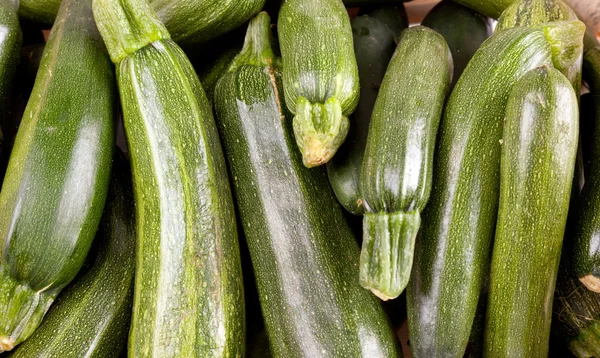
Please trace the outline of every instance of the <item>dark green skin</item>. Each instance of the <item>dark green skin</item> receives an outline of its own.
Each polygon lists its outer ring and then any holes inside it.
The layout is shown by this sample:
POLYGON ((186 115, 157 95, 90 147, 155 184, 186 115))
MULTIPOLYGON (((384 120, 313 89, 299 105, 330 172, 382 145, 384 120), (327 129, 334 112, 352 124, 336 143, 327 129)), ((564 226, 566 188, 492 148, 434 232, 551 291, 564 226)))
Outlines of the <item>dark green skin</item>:
POLYGON ((35 82, 36 75, 39 68, 45 46, 45 42, 40 44, 24 47, 20 50, 20 60, 17 66, 15 77, 20 80, 14 82, 8 97, 9 106, 6 115, 0 118, 0 127, 2 128, 3 136, 1 151, 6 154, 0 159, 0 178, 3 178, 19 127, 35 82))
POLYGON ((240 49, 236 44, 227 49, 219 56, 214 59, 214 60, 204 64, 199 68, 195 66, 197 72, 203 88, 209 101, 213 102, 215 88, 219 80, 228 70, 232 61, 239 52, 240 49))
POLYGON ((15 72, 19 59, 19 55, 22 39, 22 35, 17 12, 18 4, 18 0, 5 0, 0 3, 0 33, 4 34, 0 39, 0 120, 2 125, 0 127, 0 152, 0 180, 2 179, 5 166, 4 135, 6 131, 5 124, 5 119, 8 114, 8 96, 12 85, 15 72))
POLYGON ((553 298, 566 223, 577 150, 579 125, 578 99, 569 81, 556 69, 549 67, 541 67, 528 72, 513 86, 507 107, 502 146, 499 209, 492 257, 490 291, 488 303, 485 337, 485 357, 546 357, 548 353, 553 298))
POLYGON ((60 294, 41 324, 32 336, 15 350, 11 357, 61 357, 68 358, 91 357, 116 357, 126 345, 130 322, 133 299, 133 283, 135 268, 135 224, 134 205, 129 166, 123 154, 118 151, 113 168, 113 173, 105 210, 95 241, 98 251, 90 270, 81 275, 60 294))
POLYGON ((430 200, 422 215, 421 231, 417 241, 412 274, 407 293, 410 338, 412 351, 416 356, 429 357, 445 356, 461 357, 465 352, 483 282, 489 266, 490 246, 494 234, 499 192, 500 143, 506 106, 512 85, 529 70, 552 62, 550 47, 542 31, 520 27, 497 33, 488 39, 476 53, 458 82, 447 103, 439 132, 433 169, 433 186, 430 200))
POLYGON ((165 25, 171 34, 173 40, 183 46, 198 44, 217 37, 242 25, 258 13, 264 6, 266 0, 202 0, 198 1, 182 0, 150 0, 150 4, 156 12, 159 18, 165 25))
MULTIPOLYGON (((596 125, 593 134, 593 143, 590 147, 588 171, 582 192, 578 200, 575 214, 575 224, 573 232, 573 243, 572 262, 574 274, 581 278, 587 277, 587 287, 596 292, 600 291, 598 284, 600 280, 600 248, 596 243, 600 238, 600 161, 597 155, 600 151, 600 145, 597 139, 600 135, 600 127, 596 125)), ((584 57, 584 73, 591 92, 594 121, 600 113, 600 47, 596 47, 587 51, 584 57)))
POLYGON ((53 23, 58 14, 61 3, 61 0, 19 0, 19 16, 50 27, 53 23))
POLYGON ((452 53, 454 65, 454 71, 452 87, 455 85, 468 63, 484 41, 493 33, 491 23, 488 18, 476 12, 449 0, 445 0, 438 4, 430 11, 422 22, 422 25, 430 28, 441 34, 445 39, 452 53))
POLYGON ((305 169, 295 143, 290 114, 284 111, 280 72, 271 65, 272 54, 268 40, 268 17, 261 15, 251 25, 251 30, 264 35, 248 37, 258 41, 246 43, 251 48, 257 49, 255 60, 239 61, 239 66, 220 80, 216 91, 215 102, 218 124, 228 158, 241 219, 248 242, 272 353, 276 357, 397 357, 402 355, 398 341, 378 300, 358 284, 358 247, 328 184, 324 169, 305 169))
POLYGON ((401 35, 398 46, 390 63, 373 110, 360 180, 360 187, 366 210, 363 222, 363 240, 360 264, 360 281, 362 286, 371 290, 381 299, 393 299, 400 295, 408 283, 412 266, 415 238, 419 229, 421 212, 428 201, 431 189, 433 157, 437 133, 445 101, 450 89, 453 69, 452 56, 444 37, 423 25, 405 30, 401 35))
POLYGON ((360 175, 372 112, 384 76, 389 62, 396 48, 396 40, 402 30, 408 26, 408 20, 398 21, 398 26, 389 20, 406 18, 404 8, 401 4, 399 7, 389 6, 381 8, 378 12, 379 16, 363 15, 355 18, 351 21, 354 43, 354 51, 356 56, 360 81, 360 100, 356 111, 349 117, 350 123, 350 128, 347 138, 334 157, 327 165, 327 171, 330 183, 339 201, 346 210, 355 215, 361 215, 365 212, 360 190, 360 175))
POLYGON ((108 190, 114 141, 114 125, 116 101, 113 68, 93 19, 90 0, 64 0, 59 13, 60 22, 54 27, 45 50, 35 85, 16 139, 0 196, 0 343, 5 349, 26 339, 39 324, 43 316, 58 293, 74 278, 84 261, 99 224, 108 190))

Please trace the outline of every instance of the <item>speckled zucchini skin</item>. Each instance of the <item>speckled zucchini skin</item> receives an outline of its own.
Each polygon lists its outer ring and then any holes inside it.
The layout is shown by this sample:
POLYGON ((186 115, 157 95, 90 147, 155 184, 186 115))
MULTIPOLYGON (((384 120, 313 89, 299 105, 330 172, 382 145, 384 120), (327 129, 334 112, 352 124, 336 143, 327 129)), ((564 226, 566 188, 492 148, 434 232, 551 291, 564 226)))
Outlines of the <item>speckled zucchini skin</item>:
POLYGON ((548 353, 553 298, 566 223, 578 143, 579 122, 578 99, 569 81, 556 69, 544 66, 528 72, 516 83, 511 92, 507 107, 503 136, 501 161, 499 209, 492 257, 490 290, 487 311, 484 357, 546 357, 548 353))
POLYGON ((224 159, 210 105, 191 64, 181 49, 170 39, 167 32, 145 0, 94 0, 94 16, 116 67, 128 145, 131 156, 137 220, 137 253, 133 317, 129 339, 128 354, 137 357, 242 357, 245 349, 245 331, 243 283, 234 208, 224 159))
POLYGON ((244 48, 235 61, 231 71, 220 80, 215 93, 215 107, 218 124, 229 163, 241 220, 249 247, 273 357, 397 357, 402 355, 397 339, 378 300, 358 285, 358 247, 330 188, 323 168, 311 169, 305 168, 295 144, 289 114, 282 103, 280 70, 274 67, 274 58, 269 39, 270 34, 269 17, 264 12, 251 22, 244 48))
POLYGON ((10 159, 0 198, 0 351, 9 350, 30 336, 57 295, 76 275, 84 261, 99 224, 108 190, 114 141, 114 121, 116 102, 114 79, 114 70, 93 20, 90 0, 65 0, 62 4, 57 24, 53 29, 46 47, 33 91, 25 112, 10 159))
POLYGON ((484 15, 492 18, 497 19, 501 16, 502 12, 510 5, 517 0, 451 0, 472 9, 484 15))
POLYGON ((499 190, 500 143, 506 106, 511 88, 523 74, 534 68, 552 63, 551 49, 542 31, 520 27, 497 33, 488 39, 477 52, 456 85, 447 103, 438 138, 433 170, 433 186, 430 200, 422 215, 423 220, 416 246, 413 273, 407 292, 411 349, 415 355, 426 357, 461 357, 465 352, 483 281, 489 265, 490 246, 496 220, 499 190))
POLYGON ((97 249, 91 269, 81 275, 60 294, 41 324, 31 337, 15 350, 11 358, 42 357, 55 357, 72 358, 87 357, 102 358, 117 357, 126 345, 129 330, 133 297, 133 283, 135 268, 135 221, 133 195, 130 175, 130 168, 123 154, 118 151, 113 168, 113 174, 103 218, 94 243, 97 249))
POLYGON ((381 6, 366 14, 355 18, 351 21, 354 43, 354 47, 360 78, 360 100, 356 111, 349 117, 350 127, 347 138, 331 161, 327 163, 327 171, 330 183, 338 200, 346 210, 356 215, 362 215, 364 211, 363 201, 360 192, 360 175, 373 108, 388 65, 397 45, 397 39, 402 30, 408 26, 408 21, 403 5, 394 6, 381 6))
POLYGON ((362 286, 369 289, 384 300, 396 298, 402 293, 408 282, 412 266, 415 239, 420 226, 420 214, 429 199, 431 188, 433 156, 438 128, 452 79, 453 67, 452 56, 444 37, 423 25, 404 30, 399 39, 399 44, 389 65, 373 110, 361 175, 360 187, 366 211, 363 221, 363 240, 360 267, 360 281, 362 286))
POLYGON ((285 70, 283 76, 285 100, 289 110, 295 115, 293 121, 295 138, 302 154, 304 164, 309 168, 327 163, 334 155, 346 138, 350 125, 347 117, 354 112, 359 100, 359 81, 358 70, 354 53, 352 31, 349 17, 341 0, 284 0, 279 14, 278 29, 280 46, 285 70))

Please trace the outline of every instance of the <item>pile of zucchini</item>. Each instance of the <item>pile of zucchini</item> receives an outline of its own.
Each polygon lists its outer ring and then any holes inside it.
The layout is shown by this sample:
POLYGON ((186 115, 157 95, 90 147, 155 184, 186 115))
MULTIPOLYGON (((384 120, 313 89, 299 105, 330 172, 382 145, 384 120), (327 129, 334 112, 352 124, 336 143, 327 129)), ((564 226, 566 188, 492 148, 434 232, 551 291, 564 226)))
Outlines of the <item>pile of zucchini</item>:
POLYGON ((402 0, 0 0, 0 278, 0 355, 10 357, 402 357, 404 352, 416 357, 600 357, 600 46, 565 0, 443 0, 418 24, 410 24, 402 0), (404 326, 408 328, 408 341, 400 342, 404 326))

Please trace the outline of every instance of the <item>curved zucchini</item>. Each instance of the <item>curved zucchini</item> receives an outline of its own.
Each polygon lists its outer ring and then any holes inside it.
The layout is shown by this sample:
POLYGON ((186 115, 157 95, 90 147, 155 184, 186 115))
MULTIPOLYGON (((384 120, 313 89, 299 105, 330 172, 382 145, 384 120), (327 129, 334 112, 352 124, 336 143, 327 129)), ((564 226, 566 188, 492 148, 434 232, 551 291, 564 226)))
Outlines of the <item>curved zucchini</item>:
POLYGON ((134 205, 129 166, 123 154, 117 151, 113 168, 112 180, 102 221, 94 243, 98 248, 92 268, 79 277, 60 294, 41 324, 31 337, 14 351, 11 358, 28 357, 59 357, 68 358, 91 357, 116 357, 126 345, 129 328, 133 298, 133 283, 135 268, 135 226, 134 205))
POLYGON ((409 25, 403 5, 400 6, 384 6, 377 8, 368 14, 357 17, 351 21, 353 33, 354 47, 360 78, 360 99, 356 111, 349 117, 350 125, 348 136, 333 158, 327 164, 327 171, 330 183, 338 200, 346 210, 356 215, 361 215, 365 212, 360 190, 360 176, 371 116, 379 90, 389 62, 396 48, 396 41, 401 31, 409 25))
POLYGON ((243 282, 234 209, 225 163, 210 105, 191 64, 181 49, 169 39, 169 35, 145 0, 94 0, 94 16, 116 67, 126 133, 131 156, 136 206, 138 247, 133 315, 129 343, 129 354, 133 356, 214 357, 243 356, 245 347, 243 282))
POLYGON ((358 247, 330 188, 323 169, 306 169, 294 144, 292 126, 281 102, 281 72, 274 65, 275 61, 269 39, 270 34, 269 17, 263 12, 251 22, 244 48, 234 62, 230 72, 221 79, 215 92, 215 107, 220 131, 229 162, 241 220, 249 247, 272 353, 276 357, 397 357, 402 355, 397 339, 378 300, 360 287, 356 279, 358 272, 358 247))
POLYGON ((12 151, 0 198, 0 351, 10 350, 32 334, 57 295, 76 275, 84 261, 100 221, 107 194, 115 135, 114 122, 116 101, 113 68, 92 17, 91 0, 66 0, 62 3, 57 24, 52 31, 44 53, 37 79, 12 151), (83 79, 87 85, 80 86, 83 79))
POLYGON ((61 0, 18 0, 19 4, 19 16, 47 26, 51 26, 57 16, 61 4, 61 0))
MULTIPOLYGON (((489 266, 490 245, 496 220, 499 190, 500 144, 504 116, 510 90, 520 77, 533 68, 552 64, 552 50, 549 43, 557 39, 546 38, 544 30, 519 27, 496 33, 485 42, 468 65, 449 98, 440 128, 433 169, 434 175, 432 193, 429 204, 423 212, 421 232, 417 240, 413 273, 407 292, 411 346, 415 355, 427 357, 444 356, 462 356, 465 351, 483 280, 489 266)), ((566 22, 556 26, 568 29, 580 28, 581 23, 566 22)))
POLYGON ((542 67, 528 72, 513 86, 507 106, 503 137, 501 161, 499 209, 492 257, 490 291, 488 303, 485 337, 485 357, 546 357, 548 353, 552 308, 551 304, 556 281, 568 211, 578 143, 578 99, 569 81, 556 68, 542 67))
POLYGON ((448 0, 444 0, 433 8, 422 21, 422 25, 430 28, 441 34, 445 39, 451 51, 454 65, 454 70, 452 87, 454 87, 460 76, 475 53, 481 45, 493 32, 490 19, 472 10, 448 0))
POLYGON ((360 186, 366 210, 363 221, 363 239, 360 263, 360 284, 385 301, 398 297, 407 285, 411 272, 415 240, 420 224, 420 213, 428 202, 431 186, 433 155, 437 132, 443 108, 452 80, 453 65, 451 53, 445 40, 440 34, 424 26, 418 26, 406 30, 401 34, 398 47, 388 67, 373 112, 363 163, 360 186))
POLYGON ((2 126, 0 126, 0 181, 3 177, 4 173, 4 139, 3 134, 6 130, 4 124, 8 109, 8 103, 7 98, 12 85, 13 79, 17 65, 19 62, 19 55, 22 39, 22 34, 17 13, 18 5, 18 0, 5 0, 0 3, 0 35, 0 67, 0 119, 2 126))
POLYGON ((346 138, 349 128, 348 116, 354 112, 359 100, 359 82, 357 65, 353 49, 353 41, 350 20, 341 0, 285 0, 280 10, 278 24, 280 45, 285 71, 283 75, 285 99, 288 108, 295 116, 293 120, 295 138, 303 157, 303 164, 308 167, 314 167, 327 163, 334 155, 346 138))

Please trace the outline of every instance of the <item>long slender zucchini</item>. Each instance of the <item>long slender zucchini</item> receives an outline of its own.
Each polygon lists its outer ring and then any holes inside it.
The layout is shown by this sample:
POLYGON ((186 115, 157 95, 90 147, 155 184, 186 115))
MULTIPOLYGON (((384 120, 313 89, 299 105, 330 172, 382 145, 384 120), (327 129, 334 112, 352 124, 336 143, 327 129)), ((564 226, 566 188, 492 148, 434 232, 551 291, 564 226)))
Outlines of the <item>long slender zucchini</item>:
POLYGON ((360 99, 356 111, 349 117, 350 127, 348 135, 345 141, 331 161, 327 163, 327 171, 330 183, 339 201, 345 209, 356 215, 361 215, 365 211, 360 190, 360 174, 366 145, 369 126, 374 105, 389 62, 396 48, 398 35, 409 25, 404 8, 401 4, 400 6, 386 6, 378 7, 369 13, 355 18, 351 22, 353 33, 354 47, 360 78, 360 99))
POLYGON ((452 87, 454 87, 460 76, 475 53, 481 45, 493 32, 490 19, 474 11, 463 6, 448 0, 444 0, 433 8, 422 21, 422 25, 430 28, 441 34, 445 39, 452 53, 454 68, 453 80, 452 87))
MULTIPOLYGON (((19 61, 19 55, 22 39, 22 35, 17 12, 18 4, 18 0, 5 0, 0 3, 0 30, 3 34, 0 37, 0 124, 4 124, 8 109, 8 93, 11 87, 16 68, 19 61)), ((3 133, 5 130, 4 126, 0 126, 0 180, 2 180, 4 172, 4 166, 1 164, 4 162, 3 141, 3 133)))
POLYGON ((0 351, 10 350, 32 334, 57 295, 77 274, 87 254, 101 218, 108 190, 114 141, 114 122, 116 102, 113 68, 92 17, 91 0, 65 0, 62 4, 57 23, 51 32, 34 88, 17 135, 0 196, 0 351))
POLYGON ((191 64, 181 49, 169 38, 169 34, 145 0, 94 0, 94 16, 116 68, 126 133, 132 160, 137 221, 137 252, 134 305, 128 352, 131 356, 210 357, 244 356, 245 340, 243 283, 234 208, 224 159, 210 105, 191 64))
POLYGON ((135 224, 134 207, 129 166, 123 154, 117 151, 105 211, 94 244, 97 248, 91 269, 80 276, 60 294, 41 324, 32 336, 15 350, 11 357, 59 357, 68 358, 91 357, 116 357, 126 345, 133 300, 133 283, 135 267, 135 224))
POLYGON ((404 291, 409 279, 412 266, 415 239, 420 226, 420 215, 430 196, 434 146, 444 104, 451 85, 453 69, 452 55, 444 38, 436 32, 424 26, 409 28, 401 34, 398 47, 388 67, 373 112, 362 169, 360 186, 366 210, 363 221, 363 239, 360 263, 360 284, 384 300, 396 298, 404 291))
POLYGON ((489 265, 490 246, 496 220, 499 190, 500 145, 503 121, 510 90, 520 77, 533 68, 553 64, 551 44, 561 37, 570 45, 576 36, 561 36, 571 32, 580 33, 582 24, 577 21, 551 25, 554 30, 562 28, 563 34, 554 39, 552 31, 519 27, 499 32, 488 39, 476 53, 459 80, 448 101, 440 129, 433 170, 434 174, 432 193, 429 204, 424 211, 420 235, 417 240, 413 273, 407 293, 412 351, 417 355, 430 357, 439 356, 462 356, 465 351, 483 280, 489 265))
POLYGON ((221 79, 215 92, 215 106, 218 124, 231 169, 237 202, 244 231, 249 247, 272 353, 276 357, 397 357, 401 355, 399 344, 378 300, 358 285, 358 247, 330 188, 323 168, 305 169, 294 142, 293 129, 281 97, 281 72, 276 66, 270 42, 269 17, 263 12, 250 23, 244 48, 234 62, 230 72, 221 79))
POLYGON ((353 48, 353 40, 350 20, 341 0, 285 0, 280 10, 278 24, 280 45, 285 71, 283 76, 285 100, 289 110, 295 115, 293 122, 296 141, 302 154, 305 166, 314 167, 327 163, 333 156, 346 138, 349 128, 348 116, 354 112, 359 100, 359 76, 353 48))
POLYGON ((22 17, 44 25, 51 26, 57 16, 62 0, 18 0, 19 4, 19 15, 22 17))
POLYGON ((556 69, 544 66, 526 73, 515 85, 511 92, 507 107, 502 147, 499 209, 492 257, 490 293, 488 302, 485 338, 485 357, 546 357, 548 353, 552 308, 551 304, 556 281, 567 217, 578 142, 578 99, 569 81, 556 69))

